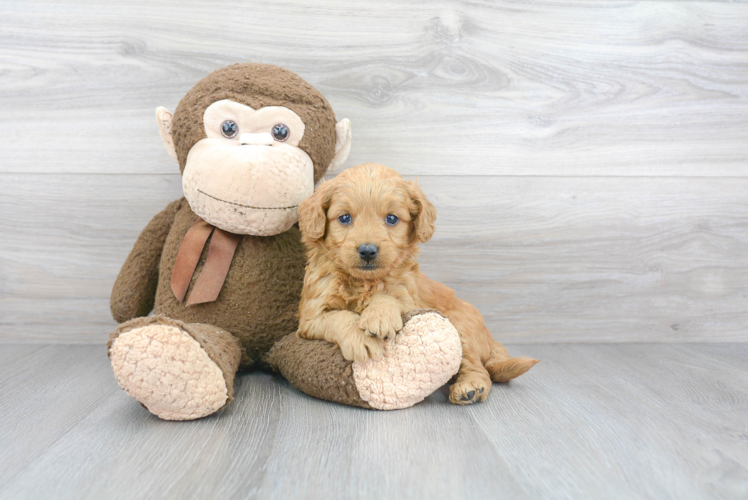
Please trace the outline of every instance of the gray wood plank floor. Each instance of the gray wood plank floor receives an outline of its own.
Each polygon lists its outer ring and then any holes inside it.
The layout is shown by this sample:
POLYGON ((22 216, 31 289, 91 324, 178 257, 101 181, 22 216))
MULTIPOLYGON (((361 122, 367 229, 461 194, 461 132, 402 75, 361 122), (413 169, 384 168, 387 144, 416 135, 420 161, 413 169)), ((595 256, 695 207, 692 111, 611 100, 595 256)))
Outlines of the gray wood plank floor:
POLYGON ((0 498, 280 498, 395 498, 662 499, 745 499, 748 492, 748 344, 510 345, 514 355, 531 355, 544 360, 534 370, 508 385, 496 385, 487 403, 465 408, 449 405, 441 391, 410 410, 378 412, 345 407, 309 398, 295 391, 284 380, 265 373, 249 373, 238 378, 236 400, 222 414, 188 423, 158 421, 123 393, 113 380, 103 346, 0 346, 0 498))

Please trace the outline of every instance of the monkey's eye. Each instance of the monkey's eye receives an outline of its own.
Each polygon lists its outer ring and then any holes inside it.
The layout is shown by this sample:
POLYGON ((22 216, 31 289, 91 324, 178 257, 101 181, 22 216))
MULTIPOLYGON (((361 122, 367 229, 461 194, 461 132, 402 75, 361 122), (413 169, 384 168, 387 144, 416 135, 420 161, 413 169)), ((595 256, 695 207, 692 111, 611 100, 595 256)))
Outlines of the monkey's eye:
POLYGON ((274 126, 271 132, 274 139, 279 142, 283 142, 287 140, 290 135, 290 130, 285 124, 279 123, 274 126))
POLYGON ((349 214, 345 214, 338 217, 339 222, 343 225, 347 225, 351 224, 352 220, 352 218, 349 214))
POLYGON ((388 214, 385 218, 386 225, 387 224, 393 226, 397 224, 399 220, 400 219, 396 216, 392 214, 388 214))
POLYGON ((222 123, 221 128, 221 132, 224 137, 229 138, 235 138, 238 133, 238 126, 233 120, 227 120, 222 123))

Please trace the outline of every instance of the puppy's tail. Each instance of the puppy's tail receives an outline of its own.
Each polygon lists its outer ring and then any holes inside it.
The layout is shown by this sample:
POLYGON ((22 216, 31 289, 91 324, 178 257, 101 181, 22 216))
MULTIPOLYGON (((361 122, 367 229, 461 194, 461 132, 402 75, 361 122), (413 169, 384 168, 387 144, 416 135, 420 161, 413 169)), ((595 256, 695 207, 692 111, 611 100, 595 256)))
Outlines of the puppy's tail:
POLYGON ((523 374, 532 368, 539 360, 527 357, 520 357, 514 358, 510 357, 506 349, 502 344, 495 342, 492 348, 490 357, 485 366, 493 382, 506 382, 523 374))

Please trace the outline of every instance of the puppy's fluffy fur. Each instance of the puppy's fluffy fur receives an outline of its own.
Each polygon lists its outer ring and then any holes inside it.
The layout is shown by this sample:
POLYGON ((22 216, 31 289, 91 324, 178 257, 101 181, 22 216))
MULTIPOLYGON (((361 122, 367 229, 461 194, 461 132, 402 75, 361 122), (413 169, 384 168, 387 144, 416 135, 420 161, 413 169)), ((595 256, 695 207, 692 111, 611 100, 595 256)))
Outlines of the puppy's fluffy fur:
POLYGON ((448 318, 460 334, 463 345, 463 358, 455 382, 450 388, 450 402, 457 404, 468 404, 482 401, 488 396, 492 382, 505 382, 528 371, 538 361, 530 358, 511 358, 503 345, 493 339, 480 313, 474 306, 457 298, 451 289, 428 278, 420 272, 416 259, 418 244, 429 240, 433 236, 436 211, 415 182, 406 182, 396 171, 380 165, 368 163, 346 170, 332 180, 324 183, 299 206, 300 227, 308 252, 308 262, 301 299, 299 337, 321 339, 338 344, 345 359, 363 361, 383 355, 383 340, 395 335, 403 327, 401 314, 414 309, 436 309, 448 318), (377 245, 376 258, 367 263, 359 254, 360 245, 377 245), (387 215, 395 215, 399 220, 392 225, 393 218, 387 215))

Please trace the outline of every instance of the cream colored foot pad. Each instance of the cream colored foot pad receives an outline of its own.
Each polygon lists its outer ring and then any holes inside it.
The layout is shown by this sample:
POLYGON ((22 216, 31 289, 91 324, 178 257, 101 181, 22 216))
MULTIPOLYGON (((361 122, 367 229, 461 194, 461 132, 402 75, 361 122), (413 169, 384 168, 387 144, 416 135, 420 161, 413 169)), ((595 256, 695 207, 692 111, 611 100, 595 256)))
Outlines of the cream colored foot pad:
POLYGON ((110 349, 110 358, 116 380, 125 391, 158 417, 167 420, 190 420, 210 415, 225 405, 228 397, 228 392, 222 371, 210 358, 195 339, 178 327, 167 325, 151 325, 127 331, 117 338, 110 349))
POLYGON ((459 334, 451 323, 439 313, 429 312, 417 315, 410 319, 396 337, 385 342, 385 352, 382 358, 365 362, 353 362, 353 375, 361 398, 375 409, 388 410, 407 408, 419 402, 449 381, 459 368, 462 356, 462 346, 459 334))

